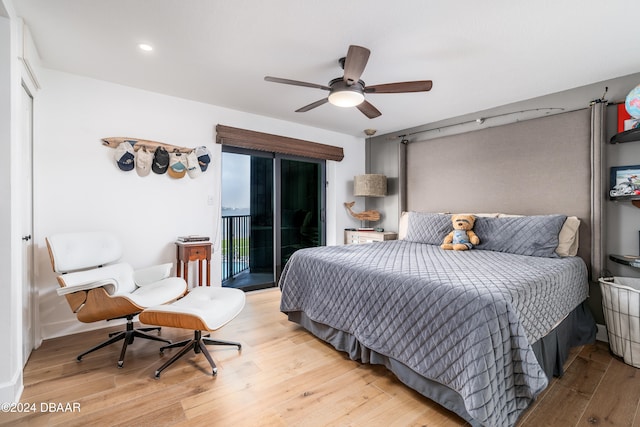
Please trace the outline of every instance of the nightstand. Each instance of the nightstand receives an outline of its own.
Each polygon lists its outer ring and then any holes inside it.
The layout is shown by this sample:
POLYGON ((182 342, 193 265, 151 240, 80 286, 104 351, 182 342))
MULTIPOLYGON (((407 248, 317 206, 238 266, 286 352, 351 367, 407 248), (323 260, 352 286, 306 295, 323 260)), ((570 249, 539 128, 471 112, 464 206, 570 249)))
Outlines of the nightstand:
POLYGON ((212 243, 206 242, 189 243, 181 242, 175 242, 177 249, 176 253, 177 259, 177 277, 183 277, 189 286, 188 273, 188 265, 189 261, 198 261, 198 286, 202 286, 203 264, 206 260, 206 286, 210 286, 211 267, 210 269, 212 243))
POLYGON ((360 244, 367 243, 378 242, 397 239, 397 233, 395 232, 383 231, 385 232, 369 231, 361 231, 345 230, 345 244, 360 244))

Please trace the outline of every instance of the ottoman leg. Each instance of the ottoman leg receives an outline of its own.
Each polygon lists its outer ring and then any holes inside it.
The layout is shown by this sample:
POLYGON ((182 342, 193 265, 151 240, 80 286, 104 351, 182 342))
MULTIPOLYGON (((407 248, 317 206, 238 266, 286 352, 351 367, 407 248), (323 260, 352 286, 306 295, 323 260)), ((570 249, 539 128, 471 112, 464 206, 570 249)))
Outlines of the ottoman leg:
MULTIPOLYGON (((198 346, 198 341, 194 340, 189 340, 185 346, 177 353, 173 356, 159 368, 155 372, 155 377, 157 380, 160 376, 161 372, 193 348, 195 351, 195 347, 198 346)), ((168 348, 172 346, 167 346, 168 348)))
POLYGON ((182 347, 179 352, 173 356, 159 368, 155 372, 155 378, 158 379, 162 371, 188 352, 189 350, 193 349, 195 353, 203 353, 212 368, 212 375, 217 376, 217 367, 206 346, 207 344, 212 345, 225 345, 236 346, 240 351, 241 347, 241 344, 236 342, 217 340, 203 337, 201 331, 195 330, 193 339, 183 341, 164 346, 160 348, 161 355, 165 349, 169 348, 182 347))
POLYGON ((189 340, 185 340, 178 342, 174 343, 170 343, 169 345, 164 346, 160 348, 160 352, 161 354, 163 353, 165 349, 171 348, 182 347, 194 340, 192 339, 187 339, 189 340))
POLYGON ((219 340, 216 340, 208 338, 202 338, 202 340, 205 344, 210 345, 221 345, 236 346, 240 351, 241 347, 241 344, 236 342, 219 340))
POLYGON ((197 342, 199 346, 201 351, 204 355, 208 361, 212 369, 212 375, 215 376, 217 375, 217 368, 203 341, 201 340, 197 342))

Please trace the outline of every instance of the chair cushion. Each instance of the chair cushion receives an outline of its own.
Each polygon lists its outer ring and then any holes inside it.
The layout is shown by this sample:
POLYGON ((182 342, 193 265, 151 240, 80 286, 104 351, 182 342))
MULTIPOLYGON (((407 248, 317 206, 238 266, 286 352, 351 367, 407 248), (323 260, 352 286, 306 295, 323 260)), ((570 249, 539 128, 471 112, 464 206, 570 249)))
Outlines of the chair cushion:
MULTIPOLYGON (((144 312, 172 313, 187 316, 192 316, 198 318, 207 326, 207 330, 215 330, 220 328, 238 315, 244 307, 245 301, 245 296, 244 292, 238 289, 217 287, 196 287, 189 292, 185 297, 171 304, 150 307, 144 312)), ((172 324, 168 321, 160 326, 177 327, 181 326, 178 324, 172 324)), ((169 320, 172 316, 167 316, 165 319, 169 320)))
POLYGON ((66 286, 61 289, 60 295, 81 290, 85 290, 103 286, 110 295, 121 295, 130 293, 137 288, 133 280, 133 269, 128 263, 118 263, 103 267, 69 273, 59 276, 66 286))
POLYGON ((67 233, 55 234, 48 237, 47 241, 53 264, 54 271, 58 273, 62 273, 96 267, 102 265, 108 264, 118 260, 122 255, 122 248, 117 238, 113 234, 105 232, 84 232, 80 233, 67 233))
POLYGON ((180 297, 186 292, 187 288, 186 282, 182 278, 176 277, 169 277, 153 283, 150 283, 136 289, 131 293, 124 295, 137 305, 143 307, 149 307, 170 302, 180 297))
POLYGON ((154 283, 163 279, 170 277, 173 264, 171 263, 164 264, 158 265, 136 270, 134 273, 134 280, 137 286, 144 286, 148 284, 154 283))

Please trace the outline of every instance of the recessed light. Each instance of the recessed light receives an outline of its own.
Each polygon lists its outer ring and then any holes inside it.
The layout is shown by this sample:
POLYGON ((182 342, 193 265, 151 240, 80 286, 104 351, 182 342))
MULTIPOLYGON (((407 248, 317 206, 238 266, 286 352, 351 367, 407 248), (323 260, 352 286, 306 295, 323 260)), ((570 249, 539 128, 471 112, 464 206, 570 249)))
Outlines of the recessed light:
POLYGON ((141 50, 146 51, 152 51, 153 49, 153 47, 151 45, 143 43, 140 43, 138 46, 141 50))

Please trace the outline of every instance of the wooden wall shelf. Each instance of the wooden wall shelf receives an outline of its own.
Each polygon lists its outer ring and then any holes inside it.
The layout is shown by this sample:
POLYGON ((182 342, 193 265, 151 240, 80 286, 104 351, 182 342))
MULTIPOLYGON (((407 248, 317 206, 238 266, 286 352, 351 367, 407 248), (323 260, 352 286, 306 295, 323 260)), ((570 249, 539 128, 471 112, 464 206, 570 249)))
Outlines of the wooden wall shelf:
POLYGON ((610 142, 611 144, 633 142, 640 141, 640 128, 637 128, 624 131, 616 134, 611 137, 610 142))
POLYGON ((113 148, 117 148, 120 143, 128 141, 132 143, 134 151, 136 151, 142 147, 148 148, 151 151, 155 151, 156 148, 160 146, 164 147, 169 153, 178 151, 179 152, 187 154, 194 150, 192 148, 182 147, 155 141, 139 139, 138 138, 120 137, 110 137, 106 138, 102 138, 103 145, 113 148))
POLYGON ((630 266, 636 268, 640 268, 639 264, 640 262, 640 256, 623 255, 615 254, 610 254, 609 259, 619 264, 630 266))

